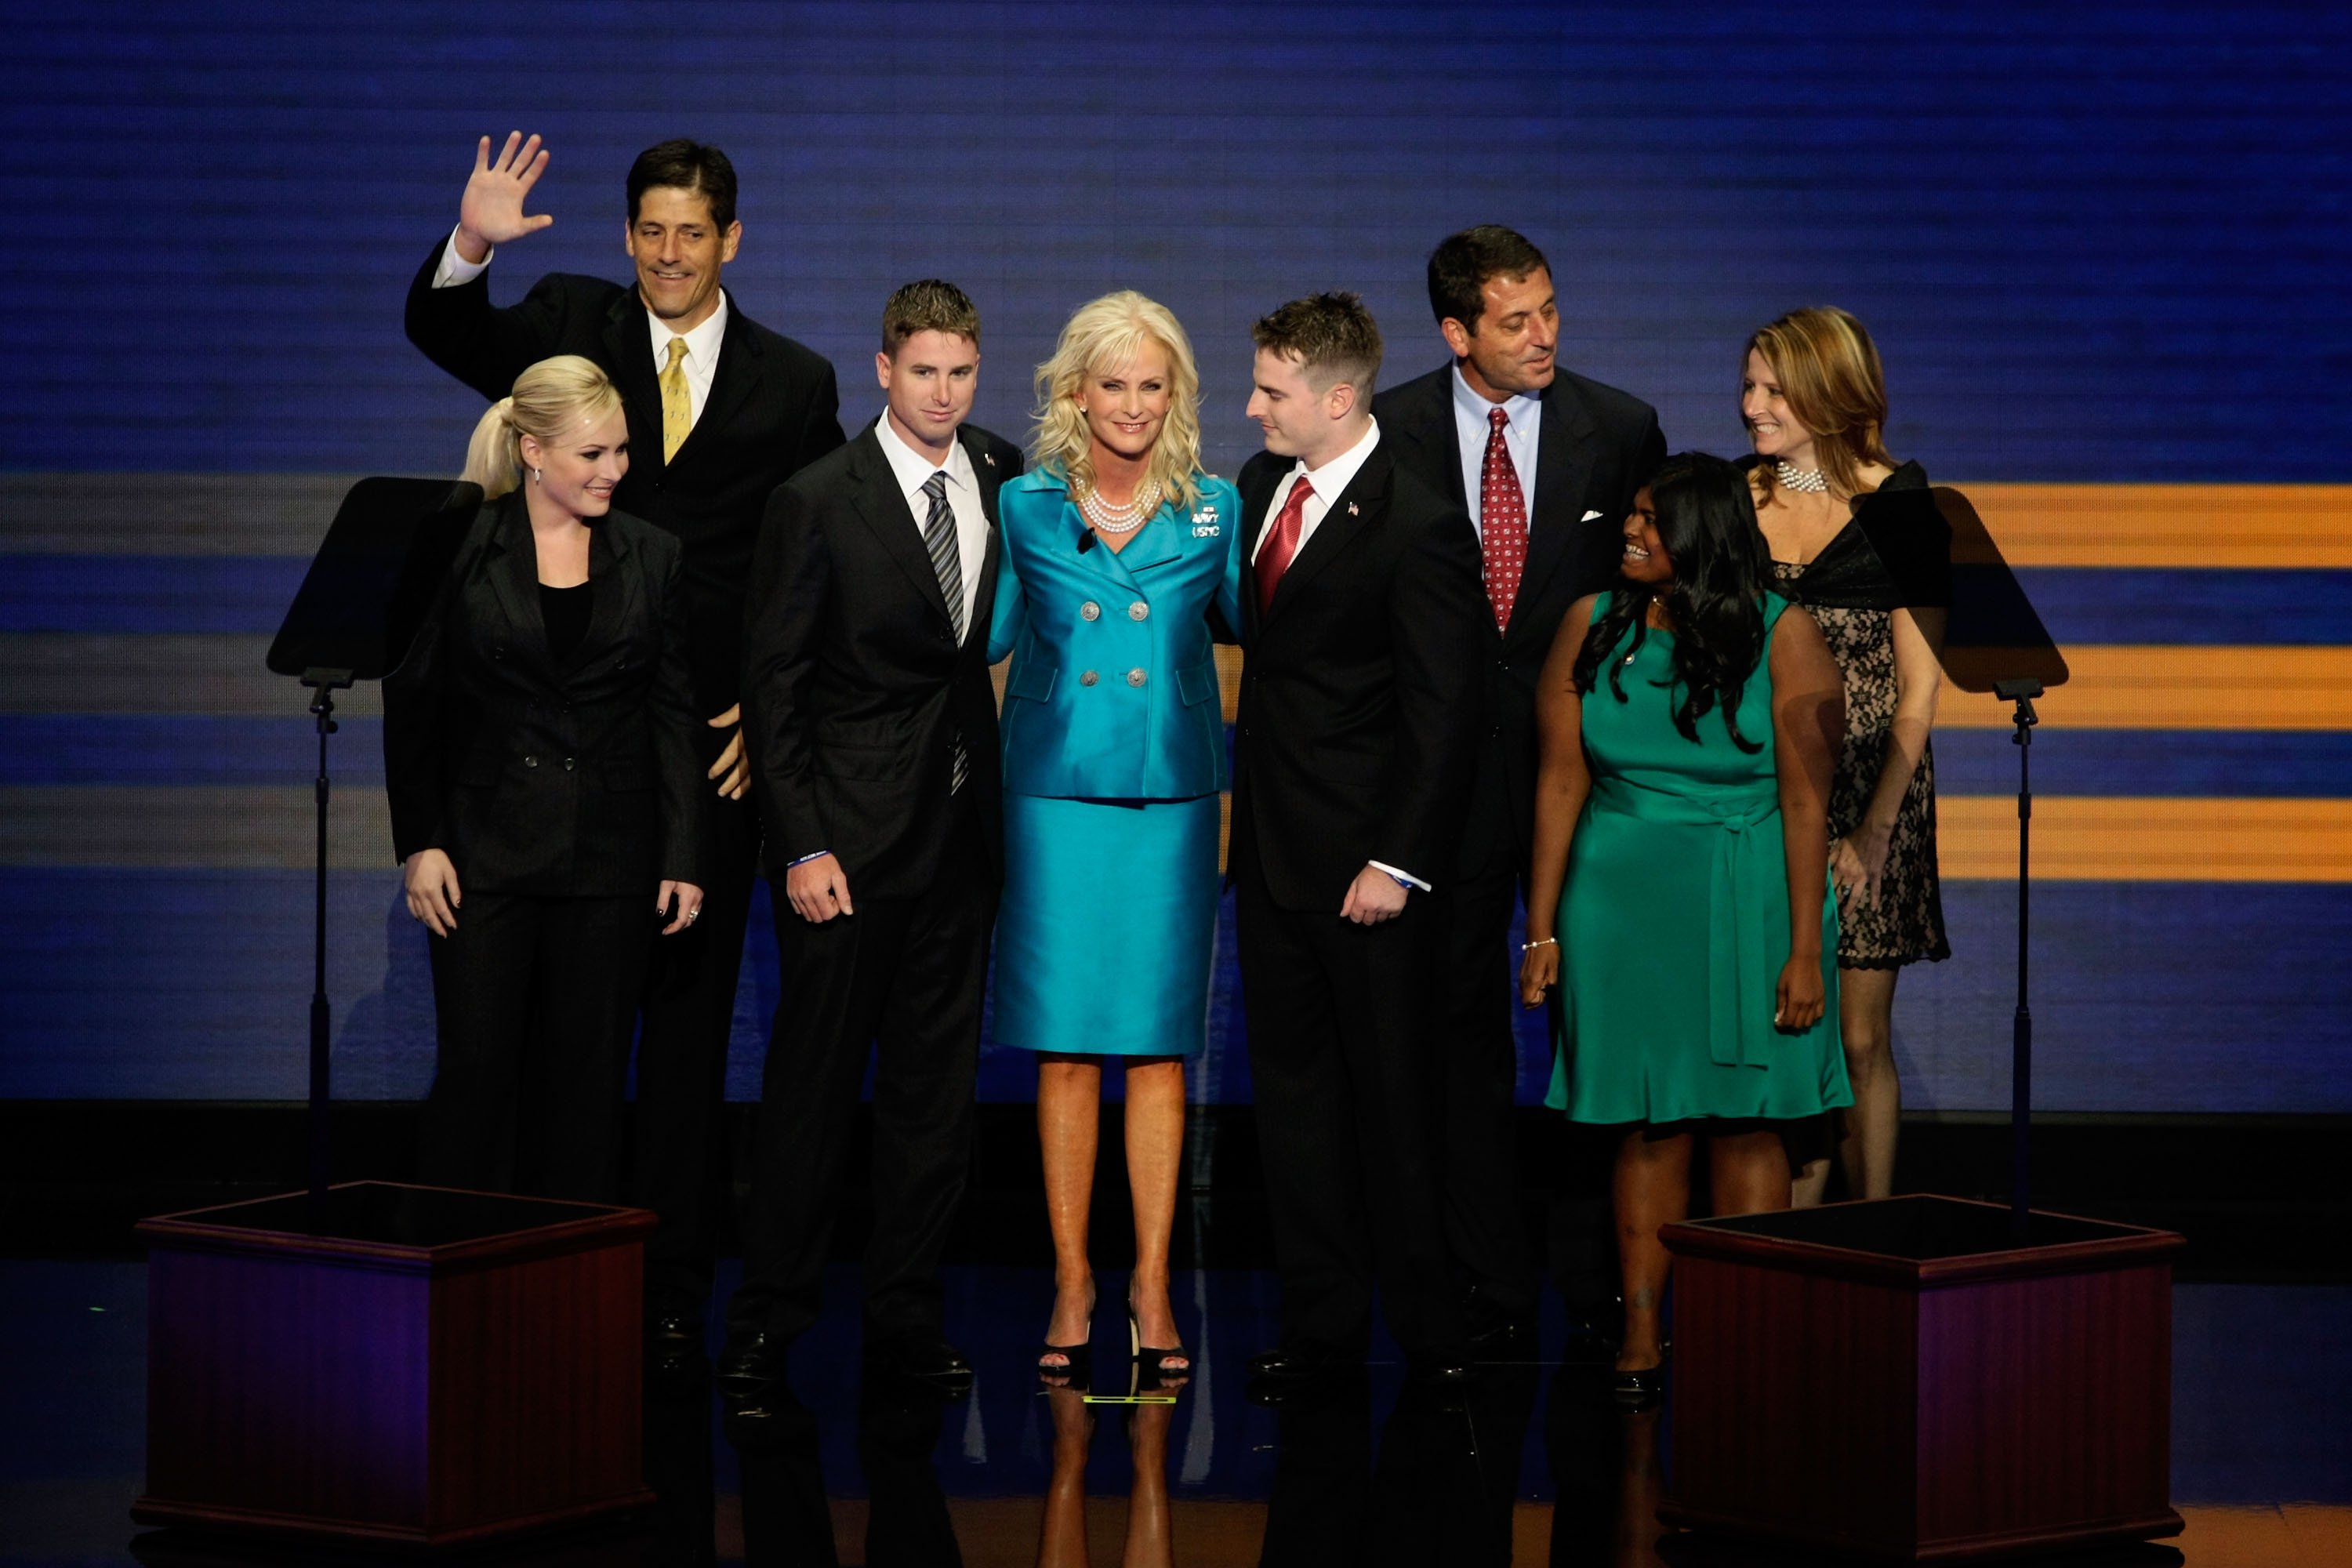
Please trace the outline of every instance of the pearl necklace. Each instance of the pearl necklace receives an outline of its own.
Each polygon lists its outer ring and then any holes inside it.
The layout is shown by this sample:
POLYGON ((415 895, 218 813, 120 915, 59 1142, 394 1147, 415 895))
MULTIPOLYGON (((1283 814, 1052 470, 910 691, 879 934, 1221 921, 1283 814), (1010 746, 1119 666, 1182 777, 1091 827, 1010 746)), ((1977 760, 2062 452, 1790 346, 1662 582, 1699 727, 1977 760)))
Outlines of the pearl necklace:
POLYGON ((1108 534, 1121 535, 1135 531, 1158 510, 1161 498, 1160 488, 1156 480, 1147 479, 1126 504, 1110 504, 1090 487, 1079 499, 1081 512, 1097 531, 1108 534))
POLYGON ((1790 490, 1802 493, 1827 493, 1829 489, 1826 479, 1819 468, 1800 470, 1785 460, 1778 460, 1775 467, 1775 475, 1780 484, 1790 490))

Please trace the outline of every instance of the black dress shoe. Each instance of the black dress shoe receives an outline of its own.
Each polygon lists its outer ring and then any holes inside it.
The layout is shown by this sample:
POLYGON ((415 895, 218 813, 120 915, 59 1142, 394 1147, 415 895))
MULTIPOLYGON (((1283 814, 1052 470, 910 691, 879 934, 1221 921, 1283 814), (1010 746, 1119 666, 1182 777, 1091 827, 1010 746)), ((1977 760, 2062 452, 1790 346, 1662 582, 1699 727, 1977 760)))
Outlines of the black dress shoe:
POLYGON ((1252 1356, 1249 1366, 1251 1379, 1272 1384, 1305 1384, 1332 1377, 1355 1364, 1329 1347, 1310 1343, 1279 1345, 1252 1356))
POLYGON ((971 1363, 958 1348, 938 1334, 912 1334, 894 1337, 867 1346, 866 1360, 870 1369, 895 1377, 943 1384, 968 1384, 974 1373, 971 1363))
POLYGON ((719 1360, 714 1380, 720 1393, 731 1399, 746 1402, 761 1401, 782 1382, 786 1365, 785 1343, 763 1332, 740 1337, 730 1336, 719 1360))
POLYGON ((704 1348, 703 1324, 698 1317, 683 1313, 652 1316, 646 1321, 646 1336, 649 1349, 658 1353, 677 1353, 689 1351, 699 1352, 704 1348))
POLYGON ((1464 1388, 1476 1379, 1477 1372, 1475 1362, 1465 1351, 1449 1350, 1409 1356, 1407 1362, 1407 1380, 1413 1385, 1429 1389, 1464 1388))
POLYGON ((1505 1362, 1534 1359, 1538 1339, 1533 1323, 1515 1319, 1499 1319, 1486 1321, 1475 1328, 1463 1343, 1469 1359, 1483 1362, 1505 1362))

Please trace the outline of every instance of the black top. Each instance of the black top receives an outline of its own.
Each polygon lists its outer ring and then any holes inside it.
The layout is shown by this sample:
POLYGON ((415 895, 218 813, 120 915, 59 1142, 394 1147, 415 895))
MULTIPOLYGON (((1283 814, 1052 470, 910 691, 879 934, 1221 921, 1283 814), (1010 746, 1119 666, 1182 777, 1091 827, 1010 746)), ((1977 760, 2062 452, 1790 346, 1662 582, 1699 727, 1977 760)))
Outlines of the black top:
POLYGON ((709 801, 695 744, 702 725, 691 686, 680 544, 670 533, 614 510, 590 532, 589 589, 547 590, 538 584, 531 529, 519 491, 483 507, 402 664, 383 680, 384 773, 397 861, 428 846, 448 852, 466 889, 543 897, 639 897, 663 878, 700 883, 709 801), (552 654, 560 634, 546 608, 551 599, 581 603, 585 621, 568 658, 552 654))
POLYGON ((571 587, 554 587, 542 583, 538 586, 547 643, 551 657, 559 663, 569 659, 585 636, 593 605, 591 583, 585 582, 571 587))
MULTIPOLYGON (((1797 575, 1775 585, 1797 603, 1828 608, 1892 610, 1900 607, 1948 607, 1952 602, 1951 531, 1938 510, 1922 465, 1911 460, 1898 467, 1875 491, 1854 498, 1852 519, 1797 575)), ((1751 455, 1740 463, 1753 468, 1759 460, 1751 455)))

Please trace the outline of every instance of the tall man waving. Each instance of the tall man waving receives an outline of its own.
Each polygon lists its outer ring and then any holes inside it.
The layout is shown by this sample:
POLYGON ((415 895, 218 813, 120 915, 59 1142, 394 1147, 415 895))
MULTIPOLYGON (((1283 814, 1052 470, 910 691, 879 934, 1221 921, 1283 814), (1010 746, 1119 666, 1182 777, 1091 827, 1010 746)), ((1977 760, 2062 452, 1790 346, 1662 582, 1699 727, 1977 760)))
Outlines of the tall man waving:
POLYGON ((662 1217, 647 1256, 648 1343, 665 1356, 700 1354, 721 1190, 719 1123, 726 1056, 759 842, 740 726, 740 690, 746 584, 767 498, 793 472, 844 444, 834 370, 821 355, 749 320, 720 284, 741 243, 735 171, 719 149, 676 139, 643 152, 629 169, 624 248, 635 266, 632 285, 562 272, 542 277, 517 305, 493 307, 486 277, 495 248, 550 226, 552 217, 523 209, 550 157, 537 138, 513 133, 496 157, 483 137, 454 232, 435 245, 409 289, 404 321, 408 338, 434 362, 489 400, 505 395, 522 369, 553 354, 577 354, 599 363, 624 393, 633 461, 613 500, 615 507, 675 533, 683 544, 683 584, 697 710, 705 719, 701 760, 717 795, 702 913, 693 931, 660 945, 645 993, 637 1068, 635 1198, 662 1217))

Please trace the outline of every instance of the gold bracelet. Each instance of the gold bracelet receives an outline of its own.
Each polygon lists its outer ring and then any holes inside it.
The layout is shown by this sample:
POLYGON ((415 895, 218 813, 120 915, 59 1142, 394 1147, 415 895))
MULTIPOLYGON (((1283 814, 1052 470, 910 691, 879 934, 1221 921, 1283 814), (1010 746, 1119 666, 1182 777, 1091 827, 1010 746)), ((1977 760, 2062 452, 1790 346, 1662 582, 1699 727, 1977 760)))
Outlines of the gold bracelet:
POLYGON ((1530 952, 1538 947, 1557 945, 1557 938, 1546 938, 1536 942, 1523 942, 1520 947, 1523 953, 1530 952))

